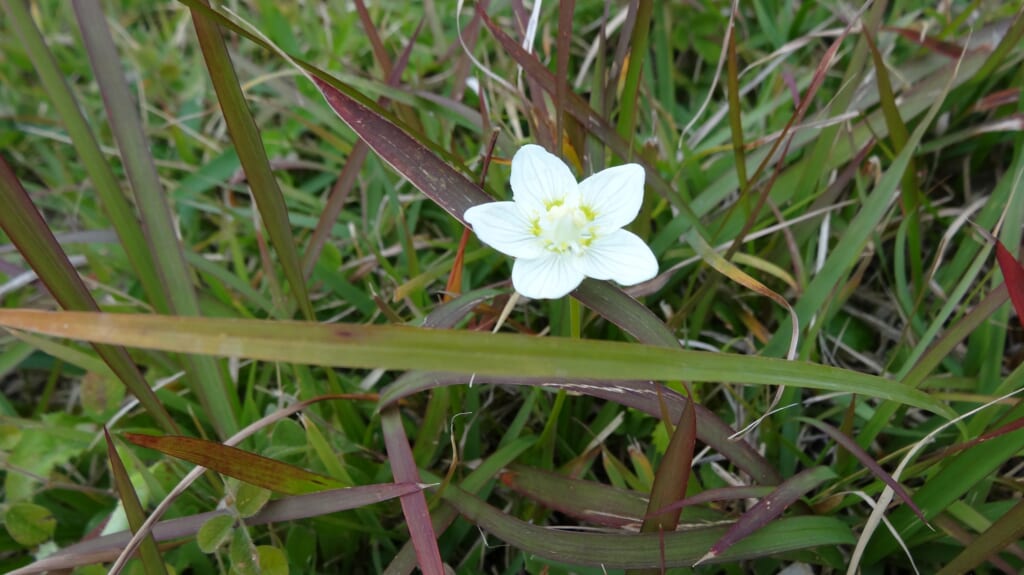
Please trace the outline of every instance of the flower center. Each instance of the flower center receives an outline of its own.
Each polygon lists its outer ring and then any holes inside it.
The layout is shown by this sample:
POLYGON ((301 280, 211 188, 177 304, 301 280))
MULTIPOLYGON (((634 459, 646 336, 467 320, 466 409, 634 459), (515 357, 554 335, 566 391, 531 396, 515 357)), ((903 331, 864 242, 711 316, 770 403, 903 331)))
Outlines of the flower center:
POLYGON ((596 239, 596 230, 592 223, 596 215, 586 206, 574 205, 563 202, 556 202, 548 206, 545 212, 531 222, 533 234, 538 237, 545 249, 558 253, 571 252, 576 255, 580 255, 586 247, 596 239))

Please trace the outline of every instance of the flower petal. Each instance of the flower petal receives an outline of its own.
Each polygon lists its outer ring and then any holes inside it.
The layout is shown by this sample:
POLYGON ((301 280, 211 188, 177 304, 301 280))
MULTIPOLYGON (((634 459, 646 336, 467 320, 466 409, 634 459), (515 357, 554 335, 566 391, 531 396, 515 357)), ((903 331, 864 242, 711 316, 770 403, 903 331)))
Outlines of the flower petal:
POLYGON ((579 286, 585 276, 578 268, 578 258, 571 254, 550 254, 534 259, 517 259, 513 265, 512 280, 516 291, 527 297, 535 299, 555 299, 564 296, 579 286))
POLYGON ((531 227, 529 222, 514 202, 504 201, 483 204, 471 207, 464 214, 464 219, 473 226, 473 230, 482 242, 507 255, 518 258, 535 258, 546 253, 539 241, 530 231, 531 227))
POLYGON ((538 145, 528 144, 520 148, 512 158, 510 184, 513 191, 513 199, 527 215, 542 214, 551 203, 568 199, 575 200, 579 194, 577 182, 569 167, 557 157, 538 145))
POLYGON ((619 229, 635 219, 643 202, 645 171, 639 164, 626 164, 605 169, 583 180, 579 185, 583 205, 587 206, 597 214, 595 222, 601 229, 608 230, 619 229))
POLYGON ((658 272, 658 262, 650 248, 636 234, 623 230, 618 230, 610 234, 599 238, 586 248, 582 256, 582 271, 588 277, 605 280, 611 279, 625 286, 634 285, 653 278, 658 272))

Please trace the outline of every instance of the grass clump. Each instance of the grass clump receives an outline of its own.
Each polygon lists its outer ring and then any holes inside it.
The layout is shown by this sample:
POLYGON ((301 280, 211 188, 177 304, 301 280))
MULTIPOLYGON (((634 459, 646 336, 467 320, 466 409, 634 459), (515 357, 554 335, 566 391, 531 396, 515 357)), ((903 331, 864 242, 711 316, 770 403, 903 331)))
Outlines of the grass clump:
POLYGON ((4 571, 314 573, 658 573, 773 573, 800 563, 817 572, 1018 572, 1022 565, 1017 455, 1021 449, 1022 233, 1021 51, 1024 19, 1018 6, 977 3, 938 10, 909 1, 841 9, 812 3, 602 3, 372 5, 239 3, 229 9, 191 0, 169 4, 5 1, 0 69, 0 258, 3 492, 0 564, 4 571), (529 142, 560 156, 579 179, 624 162, 643 165, 647 192, 630 230, 647 243, 659 261, 659 276, 629 288, 589 278, 564 299, 526 300, 510 289, 511 259, 480 243, 464 222, 467 208, 510 197, 510 158, 529 142))

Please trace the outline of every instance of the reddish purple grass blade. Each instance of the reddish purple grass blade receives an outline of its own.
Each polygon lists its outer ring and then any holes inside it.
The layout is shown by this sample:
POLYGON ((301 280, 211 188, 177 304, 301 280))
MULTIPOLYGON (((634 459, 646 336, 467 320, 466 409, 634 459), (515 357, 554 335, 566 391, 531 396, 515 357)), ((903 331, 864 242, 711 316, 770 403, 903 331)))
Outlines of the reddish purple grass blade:
POLYGON ((996 239, 996 257, 1008 289, 1012 304, 1017 314, 1019 323, 1024 327, 1024 267, 1006 248, 1000 240, 996 239))
POLYGON ((804 422, 816 427, 825 433, 854 456, 859 461, 876 477, 890 487, 899 498, 912 509, 921 521, 927 524, 927 520, 921 510, 913 501, 909 493, 904 489, 902 485, 889 474, 855 441, 838 429, 826 423, 810 418, 799 418, 804 422))
MULTIPOLYGON (((426 575, 445 575, 445 573, 425 496, 421 490, 401 497, 401 503, 421 571, 426 575)), ((385 443, 393 474, 397 482, 420 483, 419 473, 397 407, 385 408, 381 415, 381 421, 385 443)))
MULTIPOLYGON (((399 484, 378 484, 339 489, 289 497, 269 502, 260 512, 244 521, 249 526, 267 524, 320 516, 330 513, 357 508, 421 491, 420 485, 403 483, 399 484)), ((24 575, 66 569, 96 563, 113 561, 132 537, 130 532, 120 532, 91 539, 69 546, 46 558, 12 572, 8 575, 24 575)), ((158 522, 151 533, 157 541, 167 541, 194 535, 203 524, 214 516, 224 514, 228 511, 220 510, 158 522)))
POLYGON ((647 510, 647 514, 640 532, 651 533, 674 531, 679 520, 681 508, 662 512, 658 511, 685 497, 692 464, 697 432, 696 415, 693 401, 687 401, 679 418, 664 457, 660 464, 656 473, 647 510))
POLYGON ((372 150, 400 174, 454 217, 464 222, 463 215, 468 208, 478 204, 493 201, 481 188, 453 168, 395 124, 387 120, 368 102, 359 102, 315 75, 309 75, 327 102, 340 118, 348 124, 372 150))
POLYGON ((700 560, 697 564, 712 560, 740 540, 748 536, 777 518, 792 504, 805 494, 828 479, 835 477, 834 472, 824 467, 817 467, 800 472, 784 482, 771 494, 762 499, 731 526, 724 536, 720 538, 700 560))

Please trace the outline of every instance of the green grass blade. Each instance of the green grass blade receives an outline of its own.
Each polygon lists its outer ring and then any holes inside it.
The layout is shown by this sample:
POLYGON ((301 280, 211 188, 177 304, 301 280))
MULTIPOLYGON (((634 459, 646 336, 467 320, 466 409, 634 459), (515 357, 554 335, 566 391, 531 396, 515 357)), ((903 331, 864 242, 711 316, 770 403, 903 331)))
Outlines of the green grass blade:
POLYGON ((971 572, 991 557, 996 555, 1006 547, 1015 544, 1024 534, 1024 501, 1019 501, 1013 508, 1002 516, 985 531, 979 535, 969 544, 951 561, 945 565, 937 575, 953 575, 971 572))
MULTIPOLYGON (((106 428, 103 429, 106 442, 108 458, 110 462, 112 474, 128 520, 133 532, 137 532, 145 520, 145 512, 130 479, 128 472, 123 463, 106 428)), ((146 575, 167 575, 166 566, 161 556, 154 537, 151 532, 140 545, 139 550, 146 575)))
POLYGON ((147 251, 143 232, 132 207, 122 192, 121 187, 67 84, 64 73, 59 69, 38 28, 28 12, 26 3, 18 0, 3 0, 3 6, 10 20, 9 24, 18 36, 29 55, 56 112, 60 115, 78 155, 89 176, 107 214, 121 241, 121 245, 137 275, 150 304, 159 312, 166 313, 169 309, 154 262, 147 251))
POLYGON ((230 134, 269 237, 276 251, 299 308, 306 319, 314 319, 313 311, 288 217, 288 209, 269 163, 260 134, 241 89, 237 76, 222 35, 216 23, 204 15, 193 11, 192 19, 213 85, 230 134))
MULTIPOLYGON (((925 117, 909 139, 906 146, 893 161, 874 190, 864 201, 861 210, 847 228, 843 241, 831 251, 821 271, 811 282, 804 294, 794 307, 801 329, 806 327, 813 316, 821 310, 830 296, 859 258, 864 246, 873 234, 876 227, 885 217, 893 197, 917 146, 940 109, 944 98, 937 97, 925 117)), ((767 355, 777 356, 782 354, 790 338, 789 329, 791 325, 788 317, 762 351, 767 355)), ((949 92, 950 83, 955 77, 951 72, 943 93, 949 92)))
POLYGON ((736 383, 791 386, 878 397, 925 409, 946 416, 953 415, 948 407, 920 391, 878 377, 818 364, 734 354, 715 354, 619 342, 428 329, 387 325, 319 324, 296 322, 25 310, 0 310, 0 325, 32 332, 104 343, 126 344, 142 348, 342 367, 454 371, 468 374, 636 380, 730 381, 736 383))
MULTIPOLYGON (((118 56, 100 5, 96 0, 81 0, 74 3, 79 24, 115 137, 144 223, 150 252, 157 264, 160 279, 174 312, 186 316, 199 315, 198 302, 173 224, 173 218, 157 174, 133 99, 120 69, 118 56)), ((221 437, 227 437, 238 429, 236 410, 237 401, 217 363, 208 357, 196 356, 187 358, 191 373, 190 382, 211 423, 221 437)))
MULTIPOLYGON (((495 536, 524 551, 546 558, 578 565, 590 565, 611 568, 647 568, 691 566, 726 532, 724 528, 710 528, 660 534, 604 534, 560 531, 526 523, 503 513, 464 491, 449 488, 443 497, 468 519, 495 536)), ((822 517, 796 517, 776 521, 766 526, 759 532, 739 542, 708 563, 715 563, 770 556, 794 550, 853 543, 854 539, 848 527, 837 519, 822 517)))
MULTIPOLYGON (((4 158, 0 155, 0 202, 4 207, 0 212, 0 226, 63 308, 70 310, 89 311, 100 311, 98 306, 28 195, 4 158)), ((178 432, 175 423, 149 386, 124 348, 104 345, 95 345, 97 353, 163 429, 171 433, 178 432)))

